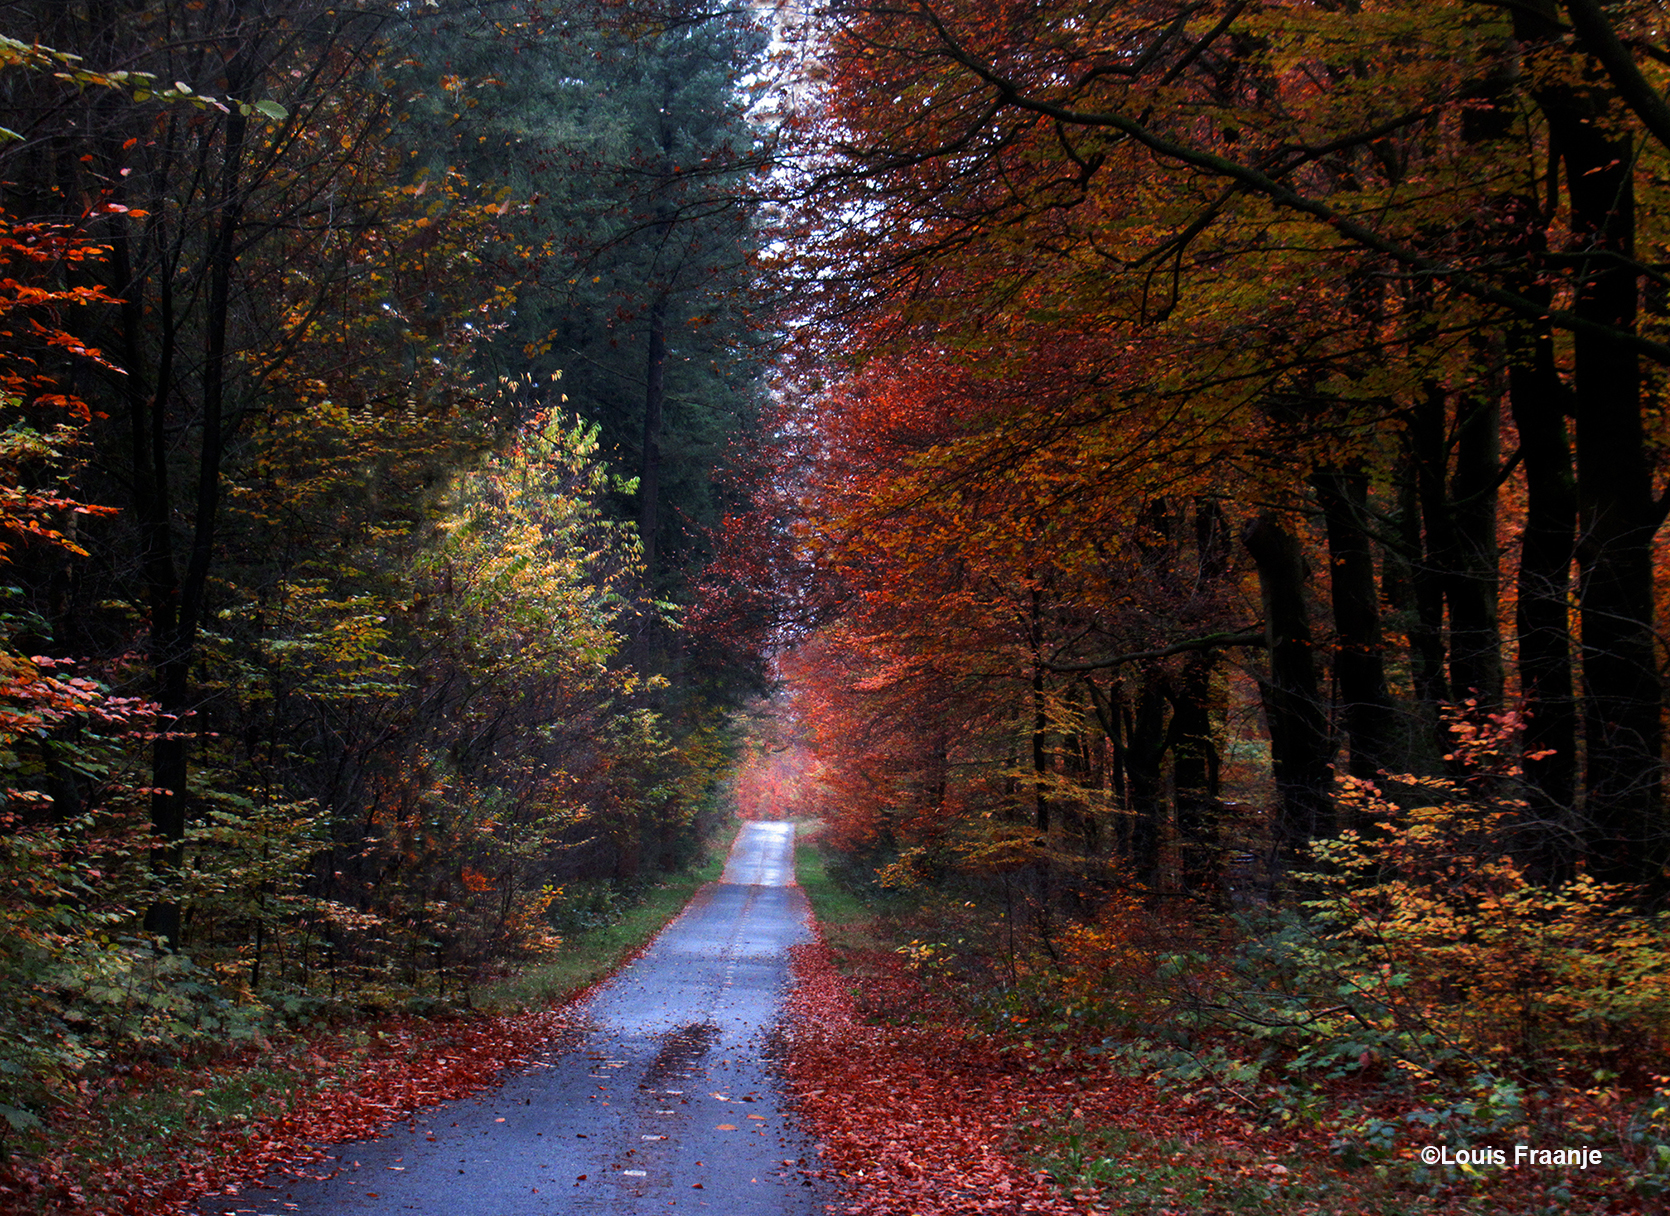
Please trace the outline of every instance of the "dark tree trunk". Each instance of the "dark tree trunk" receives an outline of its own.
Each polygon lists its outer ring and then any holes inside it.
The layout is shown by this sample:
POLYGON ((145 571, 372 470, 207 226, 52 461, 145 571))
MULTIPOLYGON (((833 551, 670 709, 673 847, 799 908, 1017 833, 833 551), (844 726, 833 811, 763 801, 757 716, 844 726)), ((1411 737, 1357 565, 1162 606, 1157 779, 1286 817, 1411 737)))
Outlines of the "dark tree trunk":
MULTIPOLYGON (((1634 265, 1634 137, 1611 120, 1616 98, 1599 65, 1585 59, 1580 80, 1546 80, 1534 92, 1562 161, 1569 193, 1573 247, 1589 255, 1577 266, 1573 312, 1584 325, 1574 333, 1576 483, 1586 762, 1583 849, 1591 873, 1608 881, 1662 883, 1667 841, 1660 802, 1662 776, 1662 690, 1655 654, 1652 543, 1664 516, 1652 493, 1653 457, 1646 442, 1638 356, 1615 336, 1635 333, 1639 277, 1634 265)), ((1547 2, 1534 2, 1511 10, 1516 36, 1531 44, 1556 43, 1563 35, 1560 14, 1547 2)))
POLYGON ((1499 710, 1504 689, 1498 604, 1500 576, 1496 533, 1498 484, 1500 479, 1499 406, 1496 394, 1487 386, 1480 397, 1461 397, 1457 402, 1455 461, 1450 493, 1451 549, 1444 578, 1450 617, 1450 685, 1453 698, 1474 701, 1476 714, 1499 710))
POLYGON ((643 438, 638 491, 638 526, 643 549, 646 584, 653 589, 655 584, 657 540, 660 525, 659 512, 659 488, 661 461, 660 437, 662 428, 666 350, 665 322, 667 303, 663 296, 652 305, 649 315, 643 438))
POLYGON ((1042 665, 1034 664, 1031 691, 1032 726, 1030 735, 1034 801, 1034 824, 1041 846, 1046 842, 1051 826, 1051 806, 1047 788, 1048 752, 1048 718, 1045 691, 1045 674, 1042 665))
MULTIPOLYGON (((1521 746, 1523 771, 1530 790, 1528 813, 1520 827, 1520 848, 1536 872, 1552 880, 1570 875, 1571 814, 1576 794, 1576 714, 1572 694, 1569 614, 1570 570, 1574 552, 1577 504, 1566 418, 1570 403, 1555 366, 1550 323, 1520 320, 1507 325, 1505 333, 1508 399, 1515 426, 1526 489, 1525 519, 1516 582, 1516 637, 1520 694, 1527 715, 1521 746)), ((1547 230, 1556 199, 1540 200, 1524 189, 1499 196, 1485 241, 1514 249, 1521 265, 1512 288, 1522 296, 1549 307, 1554 295, 1546 279, 1547 230)), ((1485 142, 1512 136, 1514 81, 1505 61, 1481 83, 1480 98, 1490 104, 1469 107, 1462 123, 1469 137, 1485 142)))
POLYGON ((1211 689, 1217 655, 1209 651, 1192 656, 1173 685, 1173 716, 1170 731, 1173 751, 1177 825, 1184 890, 1190 893, 1215 896, 1221 891, 1218 876, 1220 819, 1220 760, 1212 732, 1211 689))
POLYGON ((1299 544, 1272 514, 1263 514, 1245 528, 1241 540, 1257 566, 1261 588, 1270 668, 1268 680, 1261 681, 1261 693, 1270 734, 1277 804, 1273 830, 1273 868, 1291 866, 1310 840, 1334 834, 1335 818, 1331 792, 1331 749, 1326 716, 1318 691, 1318 681, 1304 588, 1309 575, 1299 544))
POLYGON ((1137 881, 1152 888, 1158 886, 1160 877, 1160 856, 1165 804, 1163 762, 1167 744, 1165 717, 1166 700, 1159 672, 1145 671, 1129 725, 1125 759, 1130 817, 1128 859, 1137 881))
MULTIPOLYGON (((1220 799, 1221 759, 1214 736, 1213 683, 1219 655, 1209 650, 1190 657, 1173 684, 1172 739, 1177 828, 1184 891, 1217 899, 1223 894, 1220 870, 1223 808, 1220 799)), ((1227 576, 1231 568, 1233 539, 1228 520, 1217 500, 1203 499, 1196 502, 1195 535, 1199 572, 1198 587, 1203 593, 1227 576)))
POLYGON ((1198 503, 1195 519, 1196 543, 1199 559, 1200 581, 1203 585, 1220 580, 1229 572, 1233 539, 1227 518, 1217 500, 1205 499, 1198 503))
POLYGON ((1394 716, 1384 669, 1383 638, 1373 556, 1366 524, 1368 478, 1360 467, 1347 471, 1330 470, 1316 474, 1313 480, 1324 513, 1330 560, 1330 585, 1335 631, 1334 669, 1350 753, 1348 771, 1355 777, 1371 779, 1391 764, 1394 716))
MULTIPOLYGON (((1584 330, 1575 339, 1576 430, 1581 622, 1585 701, 1587 856, 1598 878, 1641 882, 1660 875, 1664 840, 1659 815, 1662 752, 1660 683, 1655 652, 1652 555, 1660 514, 1652 496, 1651 465, 1643 425, 1636 354, 1609 337, 1584 330)), ((1580 131, 1562 132, 1577 237, 1597 250, 1579 285, 1575 311, 1584 318, 1628 332, 1636 320, 1635 272, 1607 258, 1607 254, 1633 255, 1633 148, 1628 140, 1606 140, 1588 123, 1580 131)))
POLYGON ((1442 566, 1448 535, 1448 513, 1443 492, 1444 450, 1444 401, 1435 389, 1414 406, 1406 436, 1410 459, 1401 494, 1402 537, 1408 560, 1409 587, 1413 613, 1409 628, 1410 656, 1415 695, 1424 726, 1439 756, 1447 749, 1447 739, 1442 738, 1438 710, 1450 700, 1443 623, 1444 592, 1442 566), (1437 461, 1437 480, 1426 472, 1429 461, 1437 461))
MULTIPOLYGON (((190 669, 195 657, 216 541, 224 451, 229 319, 237 242, 243 219, 243 167, 248 119, 242 108, 259 74, 256 45, 246 40, 235 53, 226 68, 227 96, 234 103, 226 116, 219 177, 213 202, 214 226, 207 257, 207 305, 193 525, 183 578, 176 576, 165 490, 156 496, 157 513, 148 521, 158 553, 146 562, 151 574, 151 645, 163 729, 153 747, 152 828, 159 841, 154 858, 166 874, 180 865, 188 817, 188 738, 191 707, 190 669)), ((166 895, 153 902, 145 916, 145 931, 176 949, 180 945, 183 911, 177 900, 166 895)), ((150 416, 150 469, 160 488, 167 480, 164 396, 160 385, 150 416)))
POLYGON ((1520 444, 1527 496, 1517 583, 1516 623, 1519 679, 1528 720, 1522 738, 1523 770, 1532 792, 1524 845, 1537 873, 1556 879, 1568 873, 1572 860, 1569 833, 1577 781, 1576 712, 1573 694, 1568 603, 1577 511, 1563 390, 1554 367, 1551 336, 1545 324, 1534 331, 1522 326, 1510 331, 1510 402, 1520 444))

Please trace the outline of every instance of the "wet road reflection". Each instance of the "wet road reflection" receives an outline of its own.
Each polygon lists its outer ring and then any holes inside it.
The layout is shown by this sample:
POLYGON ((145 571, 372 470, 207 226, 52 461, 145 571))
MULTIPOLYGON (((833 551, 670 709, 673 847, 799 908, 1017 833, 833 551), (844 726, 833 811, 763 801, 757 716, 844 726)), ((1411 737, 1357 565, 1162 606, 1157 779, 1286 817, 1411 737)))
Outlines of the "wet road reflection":
POLYGON ((735 1216, 810 1216, 824 1209, 802 1170, 813 1164, 813 1146, 788 1116, 768 1057, 773 1027, 788 978, 787 946, 809 937, 807 905, 793 878, 793 824, 750 823, 739 834, 720 882, 706 887, 640 958, 599 989, 579 1011, 585 1026, 537 1066, 508 1078, 500 1088, 473 1099, 426 1109, 379 1140, 343 1146, 316 1171, 324 1180, 275 1179, 273 1189, 204 1200, 201 1211, 246 1216, 335 1216, 374 1212, 416 1212, 434 1216, 520 1216, 524 1214, 710 1211, 735 1216))

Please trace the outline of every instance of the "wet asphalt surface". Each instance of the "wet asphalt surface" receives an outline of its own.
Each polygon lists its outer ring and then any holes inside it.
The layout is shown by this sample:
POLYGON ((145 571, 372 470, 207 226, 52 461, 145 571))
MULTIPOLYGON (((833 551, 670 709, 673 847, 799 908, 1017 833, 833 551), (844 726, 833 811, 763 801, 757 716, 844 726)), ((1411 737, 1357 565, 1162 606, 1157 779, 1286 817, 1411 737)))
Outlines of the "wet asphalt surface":
POLYGON ((815 1146, 792 1122, 766 1054, 788 975, 787 946, 809 938, 807 904, 792 880, 792 824, 745 824, 719 883, 705 887, 651 947, 578 1008, 581 1026, 532 1067, 508 1075, 500 1087, 466 1100, 423 1109, 379 1139, 338 1146, 331 1159, 309 1168, 322 1179, 271 1178, 267 1189, 203 1200, 202 1213, 244 1216, 359 1216, 366 1213, 422 1213, 426 1216, 529 1216, 533 1214, 707 1211, 733 1216, 805 1216, 823 1212, 823 1197, 804 1171, 816 1166, 815 1146))

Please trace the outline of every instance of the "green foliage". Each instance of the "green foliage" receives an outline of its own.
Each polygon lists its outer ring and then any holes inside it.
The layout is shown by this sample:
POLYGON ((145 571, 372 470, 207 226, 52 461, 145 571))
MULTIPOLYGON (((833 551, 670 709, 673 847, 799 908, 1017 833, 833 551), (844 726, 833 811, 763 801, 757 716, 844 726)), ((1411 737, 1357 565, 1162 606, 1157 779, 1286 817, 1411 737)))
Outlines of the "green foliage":
POLYGON ((435 504, 433 532, 400 574, 408 595, 405 610, 379 613, 374 629, 351 630, 364 657, 344 670, 394 672, 397 697, 358 676, 329 690, 332 702, 353 704, 385 733, 377 751, 376 811, 352 861, 368 894, 355 902, 377 916, 357 940, 338 943, 339 955, 360 969, 380 955, 397 960, 408 984, 430 970, 438 993, 461 990, 490 959, 547 952, 557 946, 545 912, 560 898, 560 859, 592 838, 620 833, 646 793, 641 777, 666 757, 654 718, 629 702, 641 680, 618 661, 637 549, 630 527, 608 520, 599 503, 616 482, 597 460, 597 427, 543 412, 532 416, 505 447, 454 477, 435 504))
POLYGON ((476 999, 483 1008, 505 1010, 535 1007, 572 997, 613 972, 682 909, 702 884, 717 881, 740 822, 735 820, 706 844, 694 865, 633 892, 621 892, 611 884, 582 884, 578 890, 569 890, 548 910, 553 924, 562 934, 565 948, 561 952, 483 990, 476 999))
POLYGON ((1624 1131, 1629 1144, 1638 1151, 1637 1163, 1628 1180, 1630 1188, 1643 1195, 1660 1198, 1670 1195, 1670 1077, 1655 1077, 1656 1083, 1650 1096, 1631 1114, 1624 1131))
MULTIPOLYGON (((292 586, 282 632, 269 633, 241 688, 254 706, 311 705, 345 723, 360 715, 384 724, 382 795, 396 794, 344 848, 340 812, 248 782, 252 772, 282 777, 284 767, 240 764, 237 753, 211 736, 192 775, 199 802, 174 864, 155 863, 147 822, 142 728, 151 730, 150 708, 11 652, 4 658, 5 759, 13 800, 0 840, 0 986, 5 996, 0 1101, 20 1128, 59 1086, 116 1056, 233 1041, 279 1022, 307 1022, 352 1001, 387 1004, 462 995, 492 961, 550 952, 558 943, 549 911, 560 895, 555 866, 589 837, 637 830, 637 806, 654 797, 657 767, 674 762, 651 714, 629 702, 639 678, 617 662, 636 548, 630 527, 608 521, 598 503, 615 482, 596 461, 596 427, 540 415, 508 446, 453 481, 430 538, 403 574, 426 610, 401 613, 342 576, 292 586), (137 913, 162 894, 190 909, 180 953, 162 953, 138 934, 137 913), (413 718, 413 698, 435 712, 413 718)), ((231 688, 238 639, 215 635, 208 650, 231 688)))
POLYGON ((1400 812, 1367 786, 1356 787, 1357 808, 1373 825, 1314 845, 1316 871, 1296 877, 1310 896, 1299 904, 1256 910, 1235 917, 1228 947, 1165 948, 1145 939, 1129 910, 1113 904, 1094 925, 1068 931, 1063 944, 1065 975, 1050 982, 1058 1021, 1083 996, 1120 1008, 1145 1038, 1115 1047, 1172 1082, 1213 1087, 1241 1108, 1271 1111, 1271 1088, 1368 1078, 1408 1093, 1458 1089, 1471 1095, 1451 1113, 1482 1126, 1517 1117, 1519 1091, 1599 1068, 1638 1074, 1659 1056, 1670 1024, 1668 918, 1631 909, 1628 891, 1580 875, 1557 888, 1532 883, 1502 847, 1507 809, 1480 807, 1449 782, 1414 779, 1408 788, 1442 800, 1400 812))
MULTIPOLYGON (((663 301, 668 329, 667 517, 684 580, 723 504, 713 470, 760 403, 751 213, 732 201, 755 147, 733 72, 762 42, 752 18, 629 37, 588 7, 500 24, 478 6, 286 7, 255 24, 220 6, 163 1, 81 15, 55 3, 15 5, 0 46, 7 109, 35 123, 0 132, 9 196, 39 222, 0 221, 9 277, 0 307, 0 556, 7 582, 0 655, 0 1147, 106 1066, 177 1056, 368 1009, 432 1009, 467 1000, 507 968, 589 951, 563 940, 663 918, 688 889, 656 881, 699 851, 728 753, 724 669, 714 663, 675 696, 656 668, 675 670, 689 643, 665 588, 646 588, 641 545, 627 522, 638 461, 647 309, 663 301), (203 46, 249 74, 232 84, 201 78, 203 46), (678 241, 642 221, 650 194, 677 213, 678 241), (565 408, 557 369, 571 362, 588 386, 565 408), (646 194, 640 170, 653 145, 672 159, 646 194), (147 912, 176 911, 161 949, 147 912), (162 779, 160 753, 186 757, 162 779)), ((200 1096, 154 1116, 163 1123, 238 1105, 200 1096)))
POLYGON ((308 860, 325 846, 310 834, 320 817, 304 805, 262 803, 224 793, 190 833, 182 863, 173 869, 154 866, 144 799, 143 746, 154 727, 151 706, 110 695, 102 683, 50 675, 47 659, 26 660, 10 655, 4 766, 10 804, 0 815, 0 1102, 17 1128, 64 1086, 118 1057, 241 1040, 260 1028, 265 1011, 246 1003, 255 979, 248 949, 251 925, 263 927, 267 949, 280 953, 332 916, 332 907, 302 894, 308 860), (205 947, 200 955, 161 952, 140 933, 136 912, 162 891, 191 901, 193 937, 205 947))
POLYGON ((104 816, 89 814, 58 823, 24 826, 13 818, 0 842, 0 1077, 0 1105, 22 1109, 36 1107, 87 1070, 121 1055, 234 1039, 252 1032, 251 1017, 233 1006, 216 976, 183 954, 159 954, 150 942, 132 936, 131 908, 145 888, 143 836, 104 816))
MULTIPOLYGON (((1156 1214, 1180 1210, 1277 1214, 1293 1211, 1294 1193, 1285 1185, 1297 1182, 1286 1166, 1277 1166, 1251 1151, 1177 1139, 1155 1139, 1110 1126, 1095 1127, 1078 1118, 1063 1119, 1044 1113, 1029 1119, 1024 1111, 1019 1126, 1021 1145, 1027 1159, 1049 1174, 1065 1192, 1088 1200, 1118 1204, 1118 1211, 1156 1214)), ((1304 1196, 1309 1200, 1322 1198, 1307 1186, 1304 1196)))
POLYGON ((419 584, 439 589, 444 596, 431 616, 430 630, 462 650, 450 658, 471 668, 480 686, 538 687, 556 678, 600 683, 620 643, 619 628, 636 568, 637 543, 629 527, 605 518, 600 504, 609 492, 631 486, 608 472, 599 461, 598 426, 544 412, 529 419, 510 448, 456 478, 439 522, 439 543, 426 553, 414 573, 419 584))
MULTIPOLYGON (((1117 1070, 1152 1081, 1189 1110, 1270 1136, 1315 1138, 1369 1191, 1404 1178, 1429 1189, 1467 1181, 1467 1170, 1408 1162, 1411 1144, 1600 1144, 1621 1172, 1616 1184, 1644 1197, 1661 1194, 1670 1147, 1666 1145, 1662 1002, 1656 995, 1666 966, 1663 917, 1631 909, 1630 893, 1579 876, 1559 888, 1531 883, 1501 848, 1514 807, 1452 782, 1404 780, 1404 797, 1427 805, 1401 811, 1368 788, 1352 795, 1364 827, 1315 847, 1313 872, 1295 878, 1308 896, 1297 903, 1249 908, 1225 921, 1157 908, 1137 891, 1116 892, 1084 923, 1058 925, 1049 936, 1003 934, 1004 904, 989 887, 977 902, 948 899, 949 885, 916 888, 916 915, 895 926, 888 944, 935 994, 951 994, 997 1046, 1034 1069, 1117 1070)), ((1099 1132, 1045 1116, 1026 1142, 1065 1187, 1143 1195, 1126 1158, 1093 1143, 1099 1132)), ((1214 1162, 1160 1187, 1221 1186, 1236 1162, 1214 1162)), ((846 936, 869 948, 877 922, 873 908, 863 932, 846 936)))
MULTIPOLYGON (((747 11, 708 13, 670 28, 631 27, 583 2, 540 13, 453 12, 438 20, 418 10, 409 26, 395 26, 389 78, 403 97, 402 133, 427 171, 456 170, 486 191, 503 191, 502 235, 482 252, 520 265, 518 301, 500 336, 474 351, 480 373, 548 385, 559 375, 571 408, 600 425, 602 449, 612 468, 635 476, 644 466, 646 395, 652 326, 663 328, 665 409, 656 443, 660 458, 657 594, 686 605, 709 550, 708 534, 732 504, 719 473, 732 445, 758 431, 769 337, 756 265, 758 210, 750 177, 761 161, 761 135, 747 114, 751 99, 737 80, 753 69, 766 44, 765 30, 747 11)), ((619 517, 637 516, 636 487, 616 484, 609 506, 619 517)))

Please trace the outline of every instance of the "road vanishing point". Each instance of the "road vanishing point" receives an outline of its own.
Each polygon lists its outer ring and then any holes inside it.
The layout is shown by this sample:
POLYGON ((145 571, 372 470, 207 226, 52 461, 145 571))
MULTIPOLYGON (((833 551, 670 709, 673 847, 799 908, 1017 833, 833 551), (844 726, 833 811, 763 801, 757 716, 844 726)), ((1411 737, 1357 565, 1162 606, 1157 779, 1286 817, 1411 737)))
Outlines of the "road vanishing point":
POLYGON ((199 1209, 208 1216, 361 1216, 368 1213, 421 1213, 427 1216, 550 1216, 554 1214, 712 1212, 733 1216, 811 1216, 824 1211, 819 1185, 806 1172, 816 1166, 815 1144, 792 1120, 768 1052, 789 975, 788 946, 810 939, 808 904, 793 880, 793 824, 745 823, 719 882, 705 887, 644 953, 577 1007, 576 1029, 532 1065, 506 1074, 500 1086, 468 1099, 419 1110, 378 1139, 333 1147, 330 1159, 309 1166, 310 1177, 272 1177, 261 1190, 203 1199, 199 1209))

